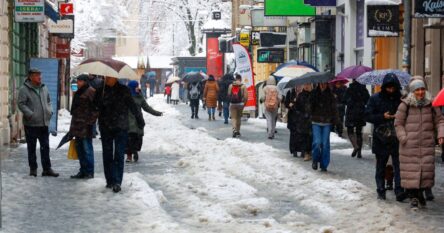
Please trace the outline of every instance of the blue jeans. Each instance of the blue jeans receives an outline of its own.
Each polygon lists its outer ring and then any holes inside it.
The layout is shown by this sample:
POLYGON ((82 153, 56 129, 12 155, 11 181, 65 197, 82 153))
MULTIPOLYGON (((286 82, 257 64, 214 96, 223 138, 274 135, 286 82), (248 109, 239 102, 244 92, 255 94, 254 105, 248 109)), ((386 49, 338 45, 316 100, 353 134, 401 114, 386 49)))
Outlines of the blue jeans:
POLYGON ((127 143, 128 137, 127 131, 112 131, 110 132, 101 132, 103 153, 103 159, 104 171, 107 185, 122 185, 124 166, 124 155, 127 143))
POLYGON ((94 154, 92 140, 91 138, 82 138, 80 139, 76 139, 75 142, 77 152, 80 165, 80 173, 86 175, 90 174, 93 175, 94 173, 94 154))
POLYGON ((208 108, 207 110, 209 115, 211 116, 215 114, 216 108, 208 108))
POLYGON ((49 170, 51 167, 50 157, 49 154, 50 150, 49 145, 49 132, 47 126, 41 127, 35 127, 25 126, 24 128, 27 145, 28 157, 28 161, 30 169, 37 169, 38 165, 37 164, 36 148, 37 140, 39 141, 40 147, 41 162, 42 164, 43 170, 49 170))
POLYGON ((152 87, 150 84, 150 97, 153 97, 155 90, 155 86, 153 85, 152 87))
POLYGON ((325 126, 316 124, 312 124, 313 141, 312 145, 312 149, 313 163, 320 163, 320 168, 323 169, 327 169, 328 166, 330 161, 330 135, 331 125, 327 125, 325 126))
POLYGON ((229 101, 223 101, 223 114, 225 122, 228 122, 229 115, 229 111, 230 103, 229 101))

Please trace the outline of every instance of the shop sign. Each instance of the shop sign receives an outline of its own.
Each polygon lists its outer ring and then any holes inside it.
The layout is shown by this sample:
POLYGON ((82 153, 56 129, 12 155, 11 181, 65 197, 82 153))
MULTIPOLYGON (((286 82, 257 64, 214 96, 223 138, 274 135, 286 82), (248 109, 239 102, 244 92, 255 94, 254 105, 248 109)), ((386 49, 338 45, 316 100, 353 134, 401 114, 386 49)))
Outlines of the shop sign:
POLYGON ((45 18, 45 11, 44 0, 15 0, 14 14, 15 22, 31 22, 33 23, 44 22, 45 18))
POLYGON ((62 20, 58 20, 57 23, 54 22, 50 20, 49 22, 48 20, 48 29, 51 34, 74 34, 74 23, 72 19, 66 19, 62 20))
POLYGON ((414 17, 431 18, 440 18, 444 17, 444 0, 416 0, 415 2, 414 17))
POLYGON ((251 34, 251 44, 254 45, 260 45, 260 32, 258 31, 252 31, 251 34))
POLYGON ((284 49, 274 48, 272 49, 268 48, 266 49, 258 49, 257 52, 257 62, 260 63, 284 63, 284 56, 285 52, 284 49))
POLYGON ((304 4, 304 0, 265 0, 265 16, 315 16, 316 14, 316 7, 311 6, 306 4, 304 4))
POLYGON ((66 15, 70 15, 74 14, 74 10, 73 3, 61 3, 59 9, 60 13, 62 16, 66 15))
POLYGON ((324 6, 324 7, 328 6, 332 7, 336 7, 337 3, 336 4, 336 0, 304 0, 304 4, 310 5, 313 6, 324 6))
POLYGON ((240 35, 240 44, 247 48, 249 47, 250 43, 250 36, 249 32, 241 32, 240 35))
POLYGON ((399 24, 399 20, 400 14, 398 5, 367 5, 367 18, 368 16, 367 25, 367 37, 399 37, 399 33, 400 29, 399 24))

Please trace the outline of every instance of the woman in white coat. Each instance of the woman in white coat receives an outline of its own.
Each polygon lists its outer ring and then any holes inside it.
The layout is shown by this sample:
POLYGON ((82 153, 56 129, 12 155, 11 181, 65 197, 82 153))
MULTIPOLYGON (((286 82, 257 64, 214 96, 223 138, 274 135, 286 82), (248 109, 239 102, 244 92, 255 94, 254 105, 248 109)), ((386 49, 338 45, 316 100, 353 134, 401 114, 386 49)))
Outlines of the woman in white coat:
POLYGON ((172 85, 171 98, 171 102, 176 105, 178 104, 179 100, 179 92, 180 86, 178 82, 174 82, 172 85))

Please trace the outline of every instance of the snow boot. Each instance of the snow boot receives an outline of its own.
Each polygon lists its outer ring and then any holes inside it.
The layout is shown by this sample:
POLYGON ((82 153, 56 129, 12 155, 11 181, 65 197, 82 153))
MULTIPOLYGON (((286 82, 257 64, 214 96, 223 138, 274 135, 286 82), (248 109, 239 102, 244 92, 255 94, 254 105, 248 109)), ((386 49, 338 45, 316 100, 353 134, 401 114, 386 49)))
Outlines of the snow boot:
POLYGON ((43 176, 58 177, 59 175, 59 173, 54 172, 50 167, 48 170, 44 170, 42 173, 42 177, 43 176))
POLYGON ((357 158, 361 159, 362 158, 362 154, 361 149, 358 149, 357 152, 356 156, 357 154, 357 158))
POLYGON ((304 157, 304 161, 310 161, 312 158, 310 154, 311 153, 305 153, 304 157))
POLYGON ((427 188, 426 190, 425 188, 425 197, 427 201, 432 201, 434 200, 434 196, 432 192, 431 188, 427 188))
POLYGON ((138 152, 135 152, 134 155, 134 162, 138 162, 139 156, 138 157, 138 152))
POLYGON ((32 176, 37 177, 37 169, 30 169, 30 171, 29 175, 32 176))
POLYGON ((357 158, 362 158, 362 150, 363 140, 362 135, 357 135, 357 148, 358 152, 357 153, 357 158))

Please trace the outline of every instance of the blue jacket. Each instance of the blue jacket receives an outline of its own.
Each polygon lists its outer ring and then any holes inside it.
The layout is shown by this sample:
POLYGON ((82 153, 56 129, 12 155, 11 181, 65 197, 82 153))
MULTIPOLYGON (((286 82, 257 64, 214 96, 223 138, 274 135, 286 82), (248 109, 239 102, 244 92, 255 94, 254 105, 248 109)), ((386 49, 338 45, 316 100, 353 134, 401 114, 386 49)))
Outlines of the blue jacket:
POLYGON ((367 104, 365 111, 366 121, 374 125, 373 130, 373 135, 372 152, 375 154, 383 154, 387 153, 392 154, 398 154, 399 143, 397 142, 393 144, 387 144, 381 141, 376 137, 375 133, 375 129, 380 125, 387 122, 394 124, 394 120, 389 120, 384 118, 384 113, 388 112, 393 115, 396 113, 399 106, 401 102, 401 87, 398 79, 396 78, 388 77, 383 79, 383 83, 381 88, 381 92, 375 94, 371 96, 367 104), (390 84, 395 85, 396 89, 395 93, 391 94, 387 93, 384 89, 390 84))

